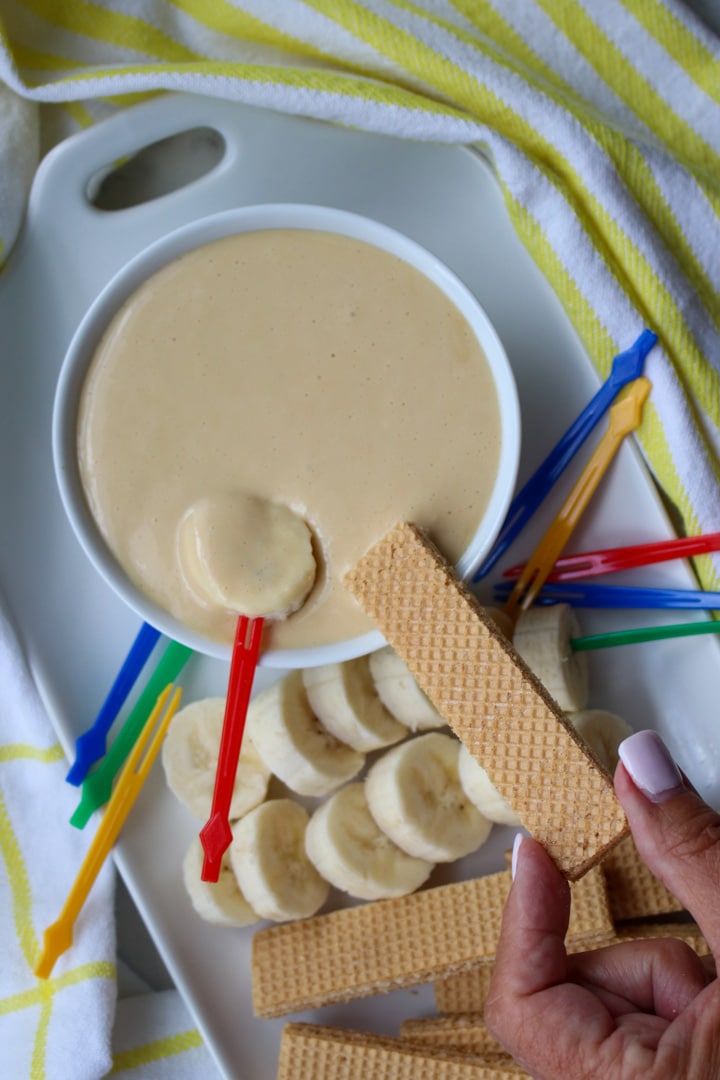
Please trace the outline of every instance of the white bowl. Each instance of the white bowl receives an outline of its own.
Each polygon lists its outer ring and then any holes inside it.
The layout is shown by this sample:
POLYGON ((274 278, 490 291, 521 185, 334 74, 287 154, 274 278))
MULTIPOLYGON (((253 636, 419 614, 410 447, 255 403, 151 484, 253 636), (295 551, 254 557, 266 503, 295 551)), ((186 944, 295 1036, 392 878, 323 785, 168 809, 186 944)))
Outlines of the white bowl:
MULTIPOLYGON (((198 220, 159 240, 135 257, 109 282, 87 312, 70 343, 58 380, 53 417, 53 452, 57 481, 67 516, 86 555, 108 584, 140 617, 168 636, 206 655, 229 660, 231 648, 192 631, 142 593, 123 570, 101 536, 88 507, 81 482, 77 451, 78 406, 86 374, 99 342, 116 312, 147 278, 173 260, 192 249, 233 234, 276 228, 300 228, 340 234, 369 243, 411 264, 435 284, 454 303, 470 325, 486 355, 496 385, 501 421, 501 445, 499 466, 489 501, 470 543, 455 567, 461 577, 468 578, 488 553, 501 527, 514 490, 520 451, 520 415, 515 381, 503 346, 479 302, 453 272, 431 253, 399 232, 357 214, 314 205, 268 204, 232 210, 198 220)), ((366 654, 384 645, 383 635, 377 631, 315 648, 268 650, 260 658, 263 666, 288 669, 341 661, 366 654)))

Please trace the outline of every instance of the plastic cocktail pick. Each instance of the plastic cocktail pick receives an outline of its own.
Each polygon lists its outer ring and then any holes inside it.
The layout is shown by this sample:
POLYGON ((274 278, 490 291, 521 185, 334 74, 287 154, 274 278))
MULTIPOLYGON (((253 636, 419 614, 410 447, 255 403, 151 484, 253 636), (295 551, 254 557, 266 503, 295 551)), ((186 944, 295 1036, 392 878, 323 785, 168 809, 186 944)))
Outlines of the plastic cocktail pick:
POLYGON ((160 632, 147 623, 143 623, 111 688, 93 723, 76 741, 75 748, 76 758, 66 777, 68 782, 76 786, 80 785, 94 763, 104 755, 106 748, 106 736, 149 657, 160 636, 160 632))
POLYGON ((247 714, 261 640, 264 622, 262 618, 249 619, 245 616, 239 616, 233 649, 224 716, 210 817, 199 834, 204 851, 204 858, 201 876, 203 881, 218 882, 223 856, 232 841, 229 813, 247 714))
POLYGON ((83 782, 80 801, 70 820, 73 826, 83 828, 95 810, 104 804, 110 797, 114 778, 130 752, 158 695, 167 684, 175 681, 192 654, 192 649, 171 640, 159 661, 155 670, 97 770, 89 774, 83 782))
POLYGON ((627 388, 622 397, 611 407, 607 431, 596 448, 558 514, 546 532, 513 588, 505 605, 505 611, 515 618, 516 609, 525 610, 531 605, 576 526, 590 499, 626 435, 637 427, 641 419, 643 406, 651 387, 647 379, 639 378, 627 388))
MULTIPOLYGON (((705 591, 698 589, 678 589, 674 588, 622 586, 582 583, 546 583, 535 597, 535 603, 542 604, 565 603, 577 607, 629 609, 673 609, 696 610, 720 610, 720 592, 705 591)), ((495 596, 500 599, 510 587, 510 583, 500 583, 495 588, 495 596)))
MULTIPOLYGON (((547 578, 548 582, 570 581, 639 567, 680 558, 688 558, 720 550, 720 531, 701 535, 599 550, 560 557, 555 563, 552 571, 547 578)), ((503 571, 503 577, 518 578, 524 567, 522 563, 503 571)))
POLYGON ((696 622, 637 628, 583 636, 571 639, 571 646, 574 651, 585 651, 646 642, 699 635, 720 633, 720 621, 702 621, 696 622))
POLYGON ((119 778, 111 798, 58 919, 45 930, 42 951, 34 970, 37 977, 48 978, 58 957, 72 945, 74 924, 103 864, 114 844, 152 766, 170 721, 178 706, 181 692, 178 688, 168 703, 173 687, 167 685, 151 712, 119 778), (167 703, 167 710, 158 725, 158 719, 167 703))
POLYGON ((642 374, 645 358, 657 341, 657 336, 646 328, 631 347, 615 357, 608 378, 549 454, 513 499, 500 532, 492 549, 473 577, 474 583, 486 576, 534 514, 569 463, 622 389, 642 374))

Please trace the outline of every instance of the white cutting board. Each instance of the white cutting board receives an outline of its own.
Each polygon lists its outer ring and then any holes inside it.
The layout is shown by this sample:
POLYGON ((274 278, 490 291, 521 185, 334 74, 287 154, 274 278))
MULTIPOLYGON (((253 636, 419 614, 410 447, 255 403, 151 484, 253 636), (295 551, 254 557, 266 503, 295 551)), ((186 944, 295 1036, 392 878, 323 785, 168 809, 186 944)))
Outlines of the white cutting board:
MULTIPOLYGON (((499 332, 517 379, 523 419, 522 483, 596 390, 599 381, 561 306, 512 231, 498 187, 486 162, 472 150, 400 141, 208 99, 179 96, 154 99, 64 143, 44 161, 33 188, 25 229, 0 283, 0 583, 26 647, 33 672, 66 751, 92 720, 140 624, 91 569, 66 523, 55 486, 49 446, 54 387, 65 349, 85 310, 114 272, 153 240, 198 217, 232 207, 264 202, 309 202, 353 210, 401 230, 443 259, 478 297, 499 332), (99 172, 154 140, 197 126, 214 127, 226 141, 225 155, 214 171, 173 194, 123 211, 98 211, 87 202, 88 187, 99 172)), ((248 949, 252 932, 223 930, 198 921, 183 893, 179 863, 196 826, 168 793, 157 765, 116 847, 116 861, 172 975, 186 999, 223 1074, 245 1080, 264 1080, 274 1074, 281 1021, 258 1021, 251 1015, 248 949)), ((720 650, 714 638, 695 638, 605 651, 591 655, 592 704, 618 711, 635 727, 657 728, 705 796, 720 806, 720 735, 716 719, 716 689, 720 682, 720 650)), ((625 444, 572 542, 573 551, 672 536, 670 524, 635 447, 625 444)), ((401 1019, 433 1011, 430 988, 331 1008, 311 1015, 314 1020, 395 1033, 401 1019)), ((432 883, 500 868, 512 833, 498 828, 480 853, 433 877, 432 883)), ((224 691, 228 671, 223 662, 194 657, 183 679, 186 700, 224 691)), ((585 632, 678 620, 677 613, 582 612, 580 618, 585 632)), ((527 557, 575 477, 567 476, 502 565, 527 557)), ((671 563, 633 574, 637 583, 687 587, 695 584, 686 564, 671 563)), ((258 687, 279 673, 259 671, 258 687)))

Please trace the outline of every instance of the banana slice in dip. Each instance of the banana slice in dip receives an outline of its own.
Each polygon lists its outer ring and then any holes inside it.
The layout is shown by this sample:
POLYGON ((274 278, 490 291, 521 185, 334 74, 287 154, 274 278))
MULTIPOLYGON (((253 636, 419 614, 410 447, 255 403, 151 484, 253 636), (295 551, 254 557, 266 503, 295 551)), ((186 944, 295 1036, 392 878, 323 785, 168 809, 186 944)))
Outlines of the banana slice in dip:
POLYGON ((251 495, 234 492, 204 496, 191 505, 181 521, 178 532, 178 557, 183 577, 189 589, 209 604, 251 617, 284 618, 300 607, 314 584, 317 570, 310 529, 302 517, 285 505, 251 495))

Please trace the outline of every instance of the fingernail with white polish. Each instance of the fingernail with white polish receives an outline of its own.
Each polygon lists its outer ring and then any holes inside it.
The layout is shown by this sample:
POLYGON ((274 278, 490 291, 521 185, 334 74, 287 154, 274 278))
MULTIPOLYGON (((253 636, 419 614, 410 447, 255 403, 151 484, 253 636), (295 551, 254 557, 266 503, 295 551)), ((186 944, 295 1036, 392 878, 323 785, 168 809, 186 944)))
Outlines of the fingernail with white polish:
POLYGON ((523 833, 518 833, 515 837, 513 845, 511 863, 511 874, 513 881, 515 878, 517 866, 517 861, 519 849, 523 840, 523 833))
POLYGON ((623 741, 618 748, 619 757, 636 786, 653 802, 661 802, 683 788, 684 782, 681 773, 659 735, 654 730, 644 730, 636 733, 623 741))

